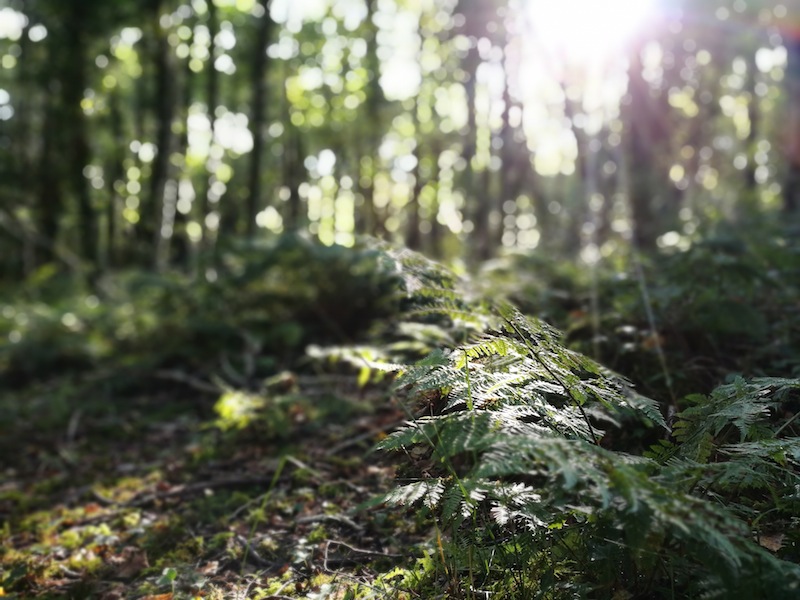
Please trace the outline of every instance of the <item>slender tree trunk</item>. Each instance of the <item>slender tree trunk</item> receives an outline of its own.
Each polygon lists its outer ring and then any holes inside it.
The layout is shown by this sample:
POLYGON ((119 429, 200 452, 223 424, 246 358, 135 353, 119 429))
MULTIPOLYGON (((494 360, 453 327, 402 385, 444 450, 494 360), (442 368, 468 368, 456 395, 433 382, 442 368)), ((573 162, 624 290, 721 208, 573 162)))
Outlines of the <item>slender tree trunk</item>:
MULTIPOLYGON (((140 42, 141 71, 133 91, 128 98, 131 114, 132 138, 142 144, 149 138, 149 117, 151 110, 153 92, 151 88, 154 78, 152 74, 152 60, 147 59, 153 56, 151 36, 147 35, 140 42)), ((146 250, 149 250, 153 225, 145 221, 150 216, 149 203, 153 199, 148 196, 148 192, 143 188, 138 195, 138 221, 122 220, 123 231, 120 233, 121 245, 118 251, 120 261, 127 265, 141 265, 147 262, 146 250)), ((141 175, 146 171, 139 152, 132 152, 132 162, 141 175)), ((140 183, 144 185, 144 176, 140 175, 140 183)))
POLYGON ((796 214, 800 211, 800 35, 788 35, 785 44, 788 54, 785 82, 787 96, 788 120, 787 169, 783 188, 784 212, 796 214))
POLYGON ((433 159, 434 169, 431 175, 431 180, 436 190, 433 202, 430 211, 431 228, 429 236, 428 249, 433 256, 440 258, 444 256, 444 246, 443 242, 444 232, 444 226, 438 221, 439 203, 439 190, 440 174, 441 170, 439 166, 440 157, 442 153, 441 140, 435 137, 432 142, 430 151, 433 159))
MULTIPOLYGON (((181 69, 183 78, 179 100, 176 104, 180 106, 179 120, 181 124, 181 129, 178 137, 176 154, 181 157, 182 167, 177 189, 177 200, 174 220, 173 253, 173 263, 185 265, 189 272, 194 273, 196 268, 193 244, 186 234, 186 228, 193 204, 196 199, 188 166, 188 150, 189 146, 188 131, 188 125, 192 100, 192 94, 194 79, 194 73, 190 67, 190 58, 187 58, 181 69)), ((193 35, 189 41, 190 45, 193 40, 193 35)))
POLYGON ((358 186, 363 198, 366 215, 364 231, 370 234, 379 236, 385 233, 385 216, 377 207, 374 202, 375 178, 378 172, 378 148, 381 142, 382 132, 380 109, 384 102, 384 95, 380 83, 380 60, 378 56, 377 27, 373 21, 377 0, 367 0, 367 31, 364 37, 367 44, 366 66, 369 74, 369 82, 366 89, 365 114, 364 124, 365 132, 362 142, 364 146, 359 167, 360 176, 358 186), (366 185, 362 184, 364 177, 369 181, 366 185), (366 170, 364 163, 368 163, 366 170))
MULTIPOLYGON (((69 60, 69 56, 64 55, 67 34, 48 36, 44 46, 47 50, 46 65, 43 70, 42 77, 46 90, 44 101, 44 122, 41 129, 41 151, 38 158, 36 190, 37 202, 37 226, 42 239, 40 246, 43 263, 58 260, 56 245, 60 240, 62 215, 65 209, 65 165, 73 165, 73 157, 67 155, 71 133, 70 128, 73 124, 68 119, 69 111, 65 102, 66 93, 63 86, 64 69, 69 67, 63 63, 69 60)), ((80 100, 78 100, 78 110, 80 110, 80 100)))
MULTIPOLYGON (((599 168, 608 161, 615 165, 617 168, 613 173, 598 175, 599 183, 600 187, 598 191, 602 194, 603 198, 602 205, 597 212, 596 217, 596 223, 597 227, 596 238, 598 244, 600 247, 608 241, 612 234, 612 216, 614 205, 614 198, 616 191, 620 188, 619 175, 619 165, 615 160, 614 152, 606 150, 602 154, 598 155, 597 163, 599 168)), ((607 139, 609 131, 605 129, 599 133, 598 139, 607 139)))
POLYGON ((421 247, 420 214, 420 196, 424 187, 422 172, 422 147, 423 143, 419 113, 419 97, 417 97, 412 113, 414 128, 415 146, 413 152, 416 163, 412 173, 414 184, 409 200, 405 208, 406 216, 406 227, 405 242, 408 247, 418 251, 421 247))
MULTIPOLYGON (((520 149, 514 148, 514 131, 510 124, 511 97, 508 82, 508 70, 506 69, 506 79, 503 97, 504 107, 502 115, 502 124, 499 136, 502 145, 500 150, 501 166, 500 202, 499 207, 503 216, 503 204, 508 201, 516 201, 520 179, 519 171, 515 154, 520 149)), ((502 215, 500 222, 493 232, 492 239, 492 245, 496 248, 501 246, 506 227, 502 215)))
POLYGON ((260 0, 265 13, 261 16, 258 27, 252 66, 253 72, 253 77, 251 85, 253 92, 250 126, 253 139, 253 146, 248 180, 246 220, 246 233, 249 238, 253 238, 256 231, 256 215, 262 202, 262 169, 264 145, 264 132, 265 118, 267 63, 266 50, 270 40, 273 23, 269 10, 269 0, 260 0))
MULTIPOLYGON (((303 152, 301 144, 302 137, 296 126, 291 121, 290 104, 285 94, 285 87, 280 97, 281 101, 280 109, 285 128, 283 135, 283 151, 281 155, 281 173, 283 184, 289 191, 286 208, 282 215, 284 222, 285 230, 294 231, 298 230, 303 219, 302 202, 299 192, 302 175, 301 171, 303 158, 303 152)), ((285 81, 293 65, 288 61, 283 64, 282 75, 285 81)))
MULTIPOLYGON (((11 136, 11 148, 8 170, 0 168, 4 173, 9 173, 7 181, 16 181, 19 188, 22 201, 36 206, 36 185, 35 154, 30 150, 36 146, 33 137, 31 116, 44 107, 36 104, 47 105, 42 94, 34 94, 31 71, 34 64, 30 55, 32 43, 29 38, 30 22, 24 27, 19 42, 20 52, 17 66, 15 70, 16 84, 22 97, 36 99, 31 102, 22 102, 17 104, 11 136)), ((10 260, 11 269, 21 269, 21 274, 26 276, 32 273, 36 267, 36 246, 30 233, 26 231, 24 235, 21 250, 22 260, 14 260, 14 256, 8 253, 5 260, 10 260)))
POLYGON ((39 158, 38 173, 38 193, 37 210, 39 219, 38 226, 41 234, 48 244, 42 246, 43 262, 49 262, 56 259, 53 246, 59 238, 60 230, 60 220, 63 207, 63 193, 59 169, 59 164, 56 159, 57 133, 57 124, 59 120, 57 113, 57 99, 50 97, 45 101, 45 119, 42 131, 42 150, 39 158))
MULTIPOLYGON (((210 123, 210 132, 211 138, 209 152, 216 146, 216 111, 219 104, 219 85, 218 72, 215 65, 216 55, 216 39, 219 29, 218 8, 214 0, 209 0, 207 4, 208 8, 208 25, 210 41, 209 55, 207 67, 207 85, 206 89, 207 107, 207 112, 210 123)), ((218 205, 220 199, 212 195, 211 187, 216 178, 213 172, 217 161, 209 155, 206 164, 207 170, 200 194, 200 221, 202 229, 202 246, 205 251, 211 249, 219 235, 219 229, 213 234, 208 230, 207 219, 212 209, 212 204, 218 205)))
POLYGON ((485 260, 492 255, 492 240, 490 218, 493 204, 491 186, 491 172, 487 163, 476 169, 475 160, 477 149, 478 124, 476 111, 477 73, 482 61, 479 50, 479 42, 484 39, 493 44, 502 43, 496 34, 499 30, 496 5, 478 0, 459 0, 455 9, 464 19, 462 33, 468 37, 470 44, 463 62, 462 67, 468 77, 464 85, 467 98, 467 121, 465 141, 462 156, 466 163, 464 193, 466 205, 464 211, 465 217, 472 221, 473 227, 471 248, 474 259, 485 260))
MULTIPOLYGON (((17 103, 11 130, 11 141, 10 164, 0 167, 5 173, 9 169, 18 183, 23 194, 33 194, 32 185, 33 179, 30 167, 31 163, 30 149, 32 145, 31 132, 31 115, 35 113, 36 101, 17 103)), ((20 50, 17 66, 14 72, 15 76, 15 83, 22 97, 34 98, 31 72, 35 67, 30 56, 31 44, 29 37, 30 23, 24 27, 18 43, 20 50)))
POLYGON ((647 83, 643 78, 641 58, 638 51, 634 53, 629 72, 629 90, 630 104, 625 112, 628 116, 627 123, 627 135, 629 159, 629 193, 633 235, 633 240, 637 248, 645 251, 655 247, 656 228, 652 196, 654 192, 652 182, 652 172, 654 168, 652 152, 654 141, 649 134, 647 121, 649 117, 649 95, 647 83))
POLYGON ((166 266, 169 256, 169 247, 174 225, 175 200, 171 193, 168 200, 166 194, 170 173, 170 158, 174 144, 172 129, 175 110, 175 74, 171 59, 171 49, 168 42, 166 32, 162 31, 158 20, 161 3, 157 1, 158 8, 154 16, 154 27, 157 32, 155 62, 156 71, 155 104, 157 128, 156 140, 157 154, 153 161, 150 185, 150 194, 151 214, 146 216, 152 220, 154 229, 155 265, 160 269, 166 266))
POLYGON ((121 202, 118 186, 122 184, 125 174, 124 164, 125 144, 122 116, 119 105, 120 101, 118 91, 112 91, 109 100, 109 125, 115 149, 110 154, 106 169, 107 173, 108 199, 106 217, 106 238, 107 242, 106 259, 106 265, 112 268, 118 264, 119 257, 118 222, 118 213, 121 202))
POLYGON ((549 195, 543 189, 540 181, 530 158, 529 158, 525 167, 524 175, 522 177, 522 188, 530 190, 531 200, 534 214, 536 218, 537 228, 540 234, 539 243, 539 247, 548 249, 556 245, 555 234, 556 228, 553 224, 553 215, 550 210, 548 200, 549 195))
POLYGON ((746 168, 744 169, 745 185, 751 196, 750 200, 755 200, 754 196, 757 190, 757 182, 755 176, 755 157, 760 116, 758 96, 756 92, 758 68, 755 59, 755 50, 748 53, 747 64, 747 89, 749 94, 748 111, 749 130, 748 135, 745 141, 745 150, 748 158, 746 168))
POLYGON ((65 26, 66 46, 60 50, 66 54, 61 69, 61 79, 62 99, 66 120, 59 126, 67 128, 66 137, 66 145, 63 149, 68 160, 68 184, 78 208, 79 238, 80 254, 97 267, 98 251, 98 236, 97 221, 91 198, 89 181, 84 174, 84 169, 90 162, 90 149, 87 130, 88 126, 81 104, 87 84, 86 67, 87 58, 85 34, 82 25, 86 18, 85 6, 82 2, 71 3, 65 26))
POLYGON ((580 251, 582 243, 581 237, 584 224, 589 216, 588 196, 592 193, 590 189, 595 174, 590 172, 589 145, 584 132, 575 125, 577 115, 580 107, 576 110, 575 102, 568 95, 566 86, 562 85, 565 102, 565 115, 571 123, 571 130, 576 141, 577 149, 576 169, 577 173, 577 205, 567 212, 569 223, 566 236, 566 250, 571 254, 576 254, 580 251))
POLYGON ((303 179, 303 150, 301 133, 294 125, 289 125, 285 134, 286 138, 284 146, 284 158, 283 162, 284 180, 290 191, 288 202, 288 212, 286 220, 286 228, 291 231, 298 231, 305 220, 299 189, 303 179))
POLYGON ((465 201, 464 216, 472 221, 474 230, 470 235, 472 239, 471 248, 472 258, 480 260, 486 255, 487 234, 487 226, 484 205, 489 200, 475 193, 478 185, 478 174, 474 165, 474 160, 476 153, 477 120, 476 109, 476 76, 480 58, 477 47, 477 33, 471 42, 463 66, 468 78, 465 84, 467 111, 467 121, 462 157, 466 164, 464 182, 464 197, 465 201))
POLYGON ((416 165, 413 171, 414 184, 408 204, 406 205, 407 221, 405 240, 406 245, 413 250, 417 250, 421 249, 420 210, 420 196, 424 186, 421 167, 420 163, 422 159, 421 150, 421 140, 418 140, 414 150, 414 155, 417 161, 416 165))

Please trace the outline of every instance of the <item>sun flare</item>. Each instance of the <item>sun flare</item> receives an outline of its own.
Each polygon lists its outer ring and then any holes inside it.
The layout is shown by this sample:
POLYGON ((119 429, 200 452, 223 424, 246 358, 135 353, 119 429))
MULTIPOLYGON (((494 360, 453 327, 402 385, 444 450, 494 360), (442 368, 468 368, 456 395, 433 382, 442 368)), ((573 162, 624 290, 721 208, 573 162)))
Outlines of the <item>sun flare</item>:
POLYGON ((645 27, 648 20, 654 18, 654 0, 528 0, 528 14, 533 34, 542 48, 572 66, 583 66, 589 63, 604 62, 621 52, 624 46, 634 35, 645 27))

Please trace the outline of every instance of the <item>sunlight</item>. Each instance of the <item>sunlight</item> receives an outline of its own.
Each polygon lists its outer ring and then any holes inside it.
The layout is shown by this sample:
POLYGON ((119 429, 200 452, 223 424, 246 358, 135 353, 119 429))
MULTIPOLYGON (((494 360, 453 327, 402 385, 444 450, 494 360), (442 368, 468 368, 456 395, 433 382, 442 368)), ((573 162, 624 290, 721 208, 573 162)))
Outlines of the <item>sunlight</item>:
POLYGON ((549 53, 555 54, 568 67, 572 66, 579 67, 602 63, 614 58, 634 35, 643 28, 647 20, 653 16, 655 0, 528 0, 528 17, 537 42, 549 53))

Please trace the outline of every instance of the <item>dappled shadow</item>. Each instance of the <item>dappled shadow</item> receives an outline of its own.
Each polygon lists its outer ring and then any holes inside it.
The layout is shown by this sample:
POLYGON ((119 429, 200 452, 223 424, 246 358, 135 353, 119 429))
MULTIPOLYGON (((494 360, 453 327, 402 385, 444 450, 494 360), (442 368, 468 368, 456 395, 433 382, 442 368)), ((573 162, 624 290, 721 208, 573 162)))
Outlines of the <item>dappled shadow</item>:
POLYGON ((247 246, 222 258, 216 283, 129 274, 101 283, 96 296, 79 291, 56 301, 48 288, 37 291, 38 303, 15 298, 8 306, 19 316, 12 325, 22 338, 4 351, 6 391, 0 398, 2 417, 0 452, 5 481, 0 489, 0 515, 3 521, 0 585, 6 594, 112 598, 166 594, 223 597, 248 590, 259 597, 298 595, 340 586, 397 586, 380 580, 381 571, 413 565, 412 544, 419 548, 428 530, 384 510, 356 511, 357 507, 386 493, 393 479, 392 465, 367 453, 378 439, 408 417, 387 393, 389 380, 377 366, 383 360, 421 356, 429 347, 420 328, 393 353, 370 346, 370 339, 392 340, 391 319, 410 302, 399 263, 382 249, 325 248, 289 235, 268 248, 247 246))
POLYGON ((3 537, 4 588, 7 594, 116 598, 159 593, 227 595, 248 588, 286 596, 309 592, 338 581, 353 588, 358 582, 373 583, 379 573, 412 560, 406 545, 420 541, 425 534, 401 523, 395 513, 353 511, 359 505, 390 489, 394 469, 382 461, 363 457, 377 438, 404 417, 386 398, 381 387, 336 389, 335 377, 319 377, 316 386, 295 389, 297 401, 263 408, 239 429, 221 430, 211 418, 215 397, 172 385, 171 393, 155 392, 151 397, 129 398, 115 417, 73 416, 63 430, 42 431, 32 439, 24 427, 4 437, 4 445, 20 448, 16 455, 4 454, 6 480, 0 493, 0 509, 7 524, 3 537))

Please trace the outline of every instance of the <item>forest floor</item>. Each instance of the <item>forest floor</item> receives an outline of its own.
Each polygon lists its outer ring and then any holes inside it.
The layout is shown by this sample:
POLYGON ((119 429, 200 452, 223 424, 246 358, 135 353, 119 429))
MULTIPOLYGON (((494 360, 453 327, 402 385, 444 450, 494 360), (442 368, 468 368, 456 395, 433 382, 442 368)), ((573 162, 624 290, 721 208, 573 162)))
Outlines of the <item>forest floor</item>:
MULTIPOLYGON (((719 245, 703 244, 655 263, 649 295, 661 318, 658 330, 644 310, 638 282, 609 272, 598 289, 605 307, 594 325, 577 271, 522 258, 484 278, 487 289, 520 305, 521 311, 481 301, 481 292, 460 293, 456 276, 413 254, 316 246, 294 236, 279 240, 269 252, 230 254, 230 271, 216 283, 144 273, 122 273, 103 282, 98 295, 59 278, 0 300, 0 486, 0 598, 196 600, 305 598, 315 600, 522 597, 656 597, 796 598, 800 583, 798 400, 800 377, 797 247, 788 236, 753 252, 720 252, 719 245), (506 512, 477 511, 459 473, 482 495, 483 478, 528 477, 535 467, 535 483, 512 487, 516 498, 531 505, 525 537, 495 535, 506 512), (422 409, 452 428, 448 438, 388 440, 396 456, 373 448, 422 409), (492 449, 514 458, 545 440, 560 451, 536 453, 497 469, 486 459, 492 449), (501 420, 459 421, 459 407, 480 410, 482 419, 519 405, 534 412, 501 420), (667 403, 678 411, 670 440, 654 427, 667 403), (616 423, 600 441, 585 411, 589 391, 600 423, 616 423), (629 378, 643 396, 629 396, 609 368, 629 378), (539 385, 520 403, 519 373, 539 385), (391 387, 387 373, 400 365, 411 378, 391 387), (538 426, 539 419, 558 434, 543 437, 534 426, 516 434, 519 424, 538 426), (537 315, 566 333, 562 339, 524 314, 537 315), (484 390, 483 406, 473 405, 472 389, 484 390), (448 486, 456 503, 437 503, 448 486), (599 355, 603 367, 577 352, 599 355), (569 375, 569 386, 550 370, 569 375), (472 436, 476 427, 492 436, 472 436)), ((495 507, 511 506, 504 490, 495 507)))
POLYGON ((377 505, 365 510, 362 506, 386 492, 395 480, 395 469, 385 457, 371 452, 374 442, 404 419, 404 414, 381 389, 365 390, 343 377, 332 376, 303 386, 289 376, 291 392, 274 403, 274 421, 243 429, 220 427, 213 409, 220 394, 172 383, 159 392, 119 400, 102 394, 93 400, 81 396, 84 382, 61 380, 32 387, 24 394, 6 394, 0 401, 0 464, 3 473, 0 496, 0 596, 11 598, 144 598, 161 600, 187 598, 321 598, 418 597, 409 591, 431 536, 429 526, 377 505))

